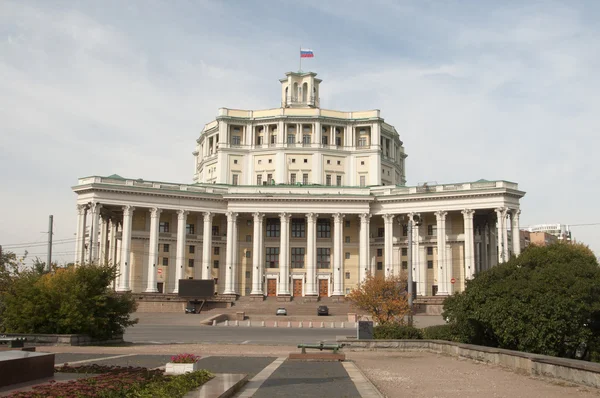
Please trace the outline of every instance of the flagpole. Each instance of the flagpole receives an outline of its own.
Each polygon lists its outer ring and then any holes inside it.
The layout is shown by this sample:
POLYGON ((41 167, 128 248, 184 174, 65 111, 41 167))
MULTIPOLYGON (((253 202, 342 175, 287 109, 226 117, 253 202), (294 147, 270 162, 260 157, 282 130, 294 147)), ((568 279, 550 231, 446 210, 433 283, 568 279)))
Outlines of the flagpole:
POLYGON ((300 45, 300 52, 299 56, 300 56, 299 68, 299 72, 301 72, 301 67, 302 53, 301 48, 302 48, 300 45))

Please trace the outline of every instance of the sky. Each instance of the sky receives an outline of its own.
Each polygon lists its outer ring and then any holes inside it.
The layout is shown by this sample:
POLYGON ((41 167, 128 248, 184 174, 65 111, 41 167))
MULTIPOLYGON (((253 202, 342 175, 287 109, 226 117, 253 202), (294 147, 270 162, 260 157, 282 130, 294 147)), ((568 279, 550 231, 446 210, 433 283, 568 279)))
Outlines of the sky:
POLYGON ((526 195, 521 201, 521 227, 542 223, 570 223, 574 239, 587 244, 600 256, 600 168, 593 157, 600 145, 600 50, 600 1, 457 1, 329 0, 278 1, 58 0, 0 0, 0 207, 0 245, 17 253, 29 252, 29 263, 37 256, 45 262, 48 216, 54 215, 54 259, 60 263, 73 261, 76 224, 76 196, 71 190, 81 176, 118 174, 130 178, 187 183, 193 183, 195 141, 204 125, 215 118, 218 108, 262 109, 280 107, 280 82, 286 71, 298 71, 299 46, 314 49, 315 58, 303 61, 302 70, 316 72, 321 79, 321 107, 346 111, 380 109, 383 119, 396 127, 408 155, 406 162, 407 185, 474 181, 479 179, 516 181, 526 195))

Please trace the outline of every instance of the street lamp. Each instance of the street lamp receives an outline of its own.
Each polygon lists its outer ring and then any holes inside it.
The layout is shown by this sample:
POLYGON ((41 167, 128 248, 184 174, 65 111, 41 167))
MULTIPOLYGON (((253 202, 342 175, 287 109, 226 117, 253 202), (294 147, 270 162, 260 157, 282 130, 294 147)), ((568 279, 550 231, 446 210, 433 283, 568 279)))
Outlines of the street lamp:
POLYGON ((413 272, 412 251, 413 241, 412 237, 413 223, 417 227, 421 225, 421 220, 419 214, 413 214, 408 216, 408 232, 407 230, 408 240, 407 260, 408 266, 408 288, 409 320, 409 325, 412 326, 413 324, 413 294, 414 296, 413 287, 413 272))

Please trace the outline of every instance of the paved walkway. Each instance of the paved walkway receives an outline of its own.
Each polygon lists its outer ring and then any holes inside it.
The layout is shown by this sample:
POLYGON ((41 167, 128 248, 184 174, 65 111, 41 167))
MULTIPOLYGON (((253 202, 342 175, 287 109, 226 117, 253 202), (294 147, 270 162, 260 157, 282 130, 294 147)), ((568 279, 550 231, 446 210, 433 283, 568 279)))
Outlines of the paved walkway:
POLYGON ((381 393, 390 398, 403 397, 495 397, 525 398, 536 397, 552 398, 565 397, 600 397, 600 390, 565 384, 518 374, 496 366, 429 353, 419 352, 402 353, 398 352, 374 351, 346 352, 349 363, 287 362, 287 354, 299 351, 295 346, 191 344, 172 345, 136 345, 125 347, 43 347, 38 350, 57 353, 56 362, 97 360, 106 363, 154 367, 163 366, 171 354, 188 352, 203 356, 202 365, 213 372, 246 373, 250 375, 250 382, 238 397, 290 397, 303 396, 302 391, 311 392, 305 396, 340 397, 371 397, 360 382, 360 375, 364 373, 377 387, 381 393))

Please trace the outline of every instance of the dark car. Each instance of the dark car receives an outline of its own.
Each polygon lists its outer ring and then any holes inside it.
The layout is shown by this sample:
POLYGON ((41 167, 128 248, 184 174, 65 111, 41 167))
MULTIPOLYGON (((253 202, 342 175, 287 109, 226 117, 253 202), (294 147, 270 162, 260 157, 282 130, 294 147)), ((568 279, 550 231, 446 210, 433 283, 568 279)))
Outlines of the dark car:
POLYGON ((317 312, 319 317, 320 316, 322 315, 327 316, 329 314, 328 307, 326 306, 319 306, 317 312))
POLYGON ((185 314, 196 314, 196 305, 193 303, 188 303, 185 309, 185 314))

